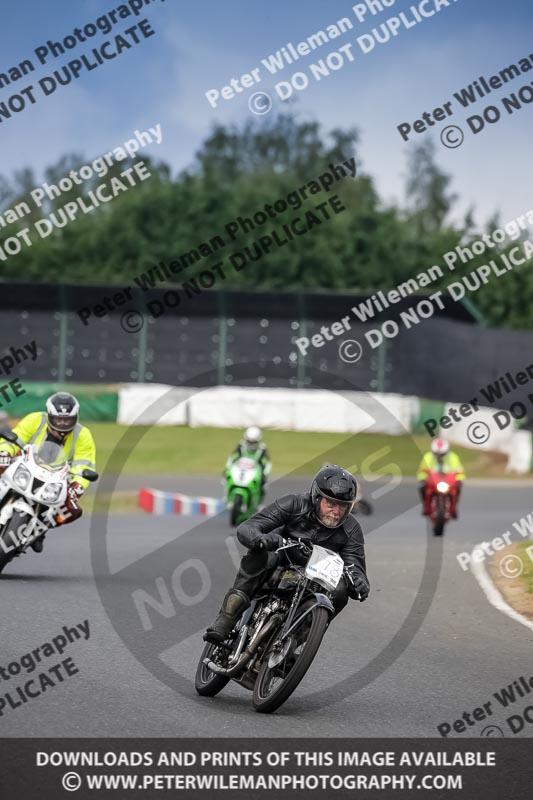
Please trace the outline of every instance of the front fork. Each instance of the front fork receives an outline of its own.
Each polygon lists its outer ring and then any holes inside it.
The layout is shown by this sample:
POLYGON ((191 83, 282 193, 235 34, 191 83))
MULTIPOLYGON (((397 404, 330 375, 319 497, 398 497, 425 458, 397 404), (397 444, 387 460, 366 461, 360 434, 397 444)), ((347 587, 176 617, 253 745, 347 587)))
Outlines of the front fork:
POLYGON ((316 607, 323 607, 330 612, 332 617, 335 613, 333 604, 326 594, 315 592, 312 593, 314 600, 313 604, 295 619, 301 601, 308 587, 310 582, 307 578, 295 594, 288 613, 283 625, 276 639, 280 644, 289 636, 291 632, 304 616, 310 613, 316 607))

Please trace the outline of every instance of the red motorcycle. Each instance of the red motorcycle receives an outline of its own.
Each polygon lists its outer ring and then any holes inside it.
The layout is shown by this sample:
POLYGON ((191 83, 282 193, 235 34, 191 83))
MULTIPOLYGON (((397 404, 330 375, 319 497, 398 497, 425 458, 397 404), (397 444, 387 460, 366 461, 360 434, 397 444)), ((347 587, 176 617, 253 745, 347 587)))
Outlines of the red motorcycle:
POLYGON ((457 488, 456 472, 441 473, 428 470, 427 476, 424 503, 424 514, 428 516, 433 527, 434 536, 441 536, 448 521, 456 515, 458 493, 457 488))

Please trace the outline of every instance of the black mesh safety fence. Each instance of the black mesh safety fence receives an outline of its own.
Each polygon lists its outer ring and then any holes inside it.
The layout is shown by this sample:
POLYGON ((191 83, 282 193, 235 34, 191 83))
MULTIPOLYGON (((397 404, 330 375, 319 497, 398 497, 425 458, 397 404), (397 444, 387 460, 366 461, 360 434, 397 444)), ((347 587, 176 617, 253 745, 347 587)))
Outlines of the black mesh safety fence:
POLYGON ((125 297, 118 287, 2 284, 0 294, 0 340, 3 350, 34 339, 39 347, 39 359, 22 362, 16 372, 23 380, 83 383, 151 382, 175 385, 197 385, 198 374, 209 374, 214 384, 227 385, 238 383, 232 366, 249 362, 259 362, 256 386, 304 388, 310 384, 309 367, 324 372, 323 388, 336 390, 346 376, 364 391, 382 391, 464 403, 489 381, 533 363, 533 331, 491 330, 477 323, 467 306, 449 301, 429 318, 406 323, 401 313, 414 308, 422 296, 410 296, 362 324, 353 310, 366 298, 355 295, 204 291, 198 295, 179 299, 173 289, 133 290, 125 297), (270 364, 283 365, 272 377, 266 367, 270 364))

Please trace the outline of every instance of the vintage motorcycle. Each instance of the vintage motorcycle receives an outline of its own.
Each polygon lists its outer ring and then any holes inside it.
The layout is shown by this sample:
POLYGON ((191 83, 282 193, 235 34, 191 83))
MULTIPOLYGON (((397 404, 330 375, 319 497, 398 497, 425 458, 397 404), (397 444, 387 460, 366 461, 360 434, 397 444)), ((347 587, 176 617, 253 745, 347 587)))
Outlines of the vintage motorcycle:
POLYGON ((295 690, 308 670, 317 652, 334 613, 331 595, 343 576, 353 587, 352 566, 346 567, 342 559, 337 553, 318 545, 310 546, 299 539, 287 541, 275 552, 286 551, 290 566, 278 566, 268 581, 243 614, 228 638, 222 645, 206 643, 196 671, 195 686, 198 693, 204 696, 215 696, 232 680, 253 692, 253 705, 257 712, 270 713, 279 708, 295 690), (305 565, 296 564, 291 557, 292 550, 304 556, 305 565))
MULTIPOLYGON (((4 472, 0 479, 0 573, 12 559, 25 553, 34 542, 56 524, 56 516, 63 512, 69 483, 69 464, 63 447, 57 443, 45 441, 38 445, 26 445, 11 431, 0 434, 2 438, 20 447, 21 452, 4 472)), ((99 474, 86 468, 82 473, 82 477, 90 481, 96 481, 99 474)))
POLYGON ((442 472, 429 471, 427 475, 424 502, 424 510, 431 522, 434 535, 439 536, 443 535, 445 526, 456 512, 457 498, 457 481, 455 472, 441 473, 442 472))

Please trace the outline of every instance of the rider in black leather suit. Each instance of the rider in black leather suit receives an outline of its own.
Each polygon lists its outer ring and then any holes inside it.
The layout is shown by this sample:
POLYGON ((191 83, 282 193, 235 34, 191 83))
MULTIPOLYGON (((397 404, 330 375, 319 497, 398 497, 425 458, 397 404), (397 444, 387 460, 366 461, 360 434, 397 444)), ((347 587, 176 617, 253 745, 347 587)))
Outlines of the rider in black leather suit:
MULTIPOLYGON (((313 480, 309 494, 287 495, 277 500, 240 525, 237 530, 237 539, 250 550, 242 559, 233 587, 227 592, 217 618, 204 635, 204 640, 217 644, 225 640, 254 595, 276 567, 287 563, 284 551, 278 553, 272 552, 283 545, 283 538, 300 538, 308 543, 321 545, 340 554, 346 565, 353 565, 354 585, 349 587, 343 577, 332 596, 336 616, 345 606, 349 596, 364 601, 369 595, 369 583, 367 578, 363 535, 359 522, 351 513, 357 493, 356 481, 350 473, 340 467, 327 465, 320 470, 313 480)), ((297 557, 292 551, 293 562, 297 557)), ((307 559, 302 555, 302 564, 307 559)))

